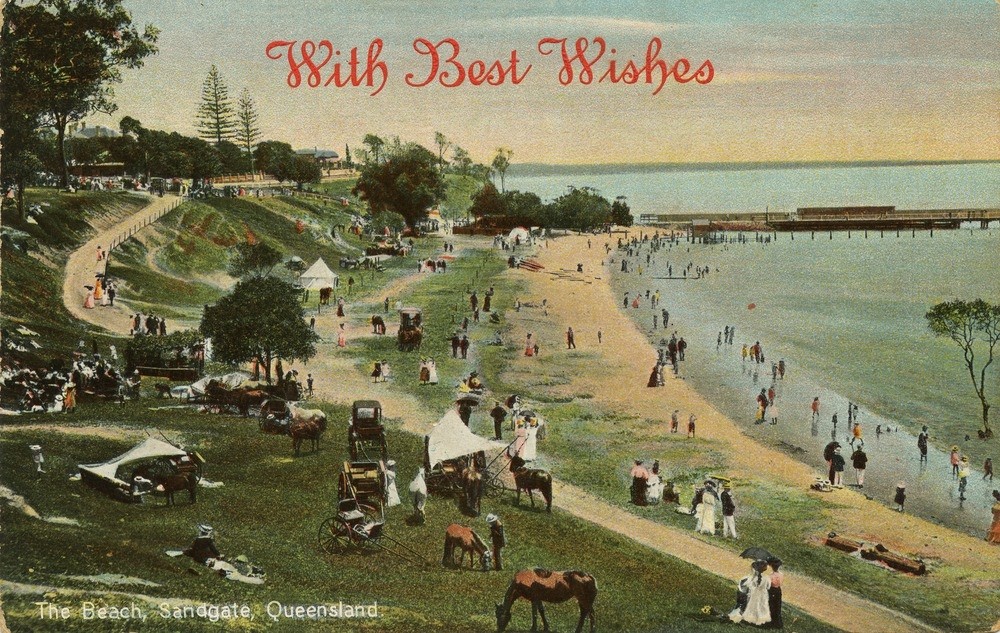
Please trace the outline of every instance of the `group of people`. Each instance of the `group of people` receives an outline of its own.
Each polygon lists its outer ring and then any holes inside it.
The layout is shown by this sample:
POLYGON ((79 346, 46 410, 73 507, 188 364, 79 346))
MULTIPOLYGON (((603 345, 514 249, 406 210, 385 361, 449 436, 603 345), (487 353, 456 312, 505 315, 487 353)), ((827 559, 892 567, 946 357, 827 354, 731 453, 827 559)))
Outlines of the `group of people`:
POLYGON ((656 505, 662 502, 667 503, 679 503, 679 498, 671 481, 664 482, 660 474, 660 463, 656 459, 648 470, 641 459, 636 459, 630 473, 632 484, 630 490, 631 502, 635 505, 641 506, 656 505))
POLYGON ((142 313, 137 313, 131 317, 130 330, 130 336, 153 335, 165 336, 167 333, 167 328, 165 318, 160 317, 150 314, 143 317, 142 313))
POLYGON ((117 284, 111 280, 106 278, 102 275, 98 274, 95 278, 93 286, 86 286, 87 292, 84 301, 83 307, 87 309, 92 309, 98 304, 103 307, 112 306, 117 295, 117 284))
POLYGON ((783 563, 778 557, 771 557, 765 560, 756 560, 752 563, 750 574, 739 581, 737 587, 736 607, 726 617, 732 622, 749 624, 768 628, 783 629, 782 611, 782 596, 783 574, 780 570, 783 563), (770 574, 764 574, 770 568, 770 574))
POLYGON ((715 535, 717 519, 717 507, 722 511, 722 536, 734 539, 738 538, 735 523, 736 506, 732 493, 732 483, 727 480, 722 480, 722 492, 718 491, 716 480, 706 479, 702 486, 695 485, 691 506, 691 514, 696 517, 695 531, 702 534, 715 535))

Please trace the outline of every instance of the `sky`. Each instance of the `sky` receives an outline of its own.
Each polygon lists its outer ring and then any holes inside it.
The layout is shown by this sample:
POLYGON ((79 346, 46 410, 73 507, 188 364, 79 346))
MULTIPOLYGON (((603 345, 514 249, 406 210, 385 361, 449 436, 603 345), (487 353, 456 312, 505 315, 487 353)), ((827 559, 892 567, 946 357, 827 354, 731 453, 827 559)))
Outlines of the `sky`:
MULTIPOLYGON (((265 139, 284 140, 297 148, 356 149, 367 132, 433 146, 435 131, 469 151, 475 161, 489 163, 498 146, 512 149, 512 162, 571 164, 646 162, 698 162, 1000 159, 1000 0, 722 0, 445 2, 441 1, 167 0, 155 2, 124 0, 138 26, 151 23, 160 28, 159 52, 140 69, 124 71, 124 82, 114 88, 119 111, 110 117, 93 116, 87 123, 114 126, 125 114, 139 119, 147 127, 193 134, 202 82, 214 63, 235 98, 246 88, 257 103, 265 139), (264 51, 271 41, 319 42, 327 39, 344 57, 356 46, 363 57, 374 38, 381 38, 388 75, 384 90, 373 96, 369 87, 289 87, 287 60, 269 60, 264 51), (480 85, 410 87, 404 79, 408 72, 421 79, 429 74, 429 57, 413 50, 418 37, 435 43, 451 37, 461 46, 457 60, 466 67, 476 60, 508 62, 516 49, 520 71, 531 65, 520 84, 480 85), (652 37, 663 41, 662 58, 671 66, 679 57, 689 59, 694 70, 709 59, 715 74, 708 84, 668 82, 654 95, 655 85, 596 82, 614 57, 620 70, 632 57, 642 63, 652 37), (541 55, 537 43, 544 38, 604 38, 607 50, 595 64, 595 82, 581 86, 576 65, 573 84, 560 85, 560 54, 541 55)), ((332 74, 333 60, 318 71, 324 83, 332 74)), ((449 53, 444 46, 440 63, 444 71, 449 53)))

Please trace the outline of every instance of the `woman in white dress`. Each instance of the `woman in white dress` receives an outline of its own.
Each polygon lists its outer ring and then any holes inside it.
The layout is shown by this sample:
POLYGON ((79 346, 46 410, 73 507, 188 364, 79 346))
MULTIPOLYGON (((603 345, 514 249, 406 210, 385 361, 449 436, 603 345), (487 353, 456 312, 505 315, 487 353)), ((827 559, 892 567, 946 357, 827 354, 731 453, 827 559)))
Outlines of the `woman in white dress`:
POLYGON ((658 460, 655 460, 651 470, 650 475, 647 479, 647 485, 646 498, 647 504, 652 505, 658 504, 663 494, 663 483, 659 473, 660 468, 658 460))
POLYGON ((767 568, 767 563, 763 561, 754 561, 751 574, 740 581, 739 586, 740 593, 746 592, 745 607, 739 604, 729 615, 730 620, 737 623, 744 622, 760 626, 769 623, 771 619, 768 598, 768 592, 770 585, 770 577, 762 575, 763 570, 767 568))
POLYGON ((524 448, 522 456, 525 461, 534 461, 537 457, 537 436, 539 427, 535 419, 531 418, 526 426, 526 437, 524 443, 524 448))
POLYGON ((396 484, 397 475, 396 470, 396 461, 391 459, 386 462, 386 507, 393 507, 401 504, 396 484))
POLYGON ((436 362, 432 359, 428 359, 427 363, 429 374, 429 384, 438 384, 438 374, 436 368, 436 362))
POLYGON ((718 499, 714 483, 710 481, 706 481, 700 509, 699 523, 700 527, 699 532, 712 535, 715 535, 715 510, 718 499))

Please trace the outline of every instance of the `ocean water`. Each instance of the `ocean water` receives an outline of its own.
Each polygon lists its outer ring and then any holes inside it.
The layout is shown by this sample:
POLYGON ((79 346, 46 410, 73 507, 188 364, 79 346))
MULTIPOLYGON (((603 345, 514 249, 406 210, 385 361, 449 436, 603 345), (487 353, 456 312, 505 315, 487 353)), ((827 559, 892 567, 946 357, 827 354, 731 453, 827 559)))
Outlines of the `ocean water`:
POLYGON ((688 169, 678 167, 656 170, 638 166, 625 166, 599 171, 592 168, 564 168, 556 170, 514 165, 506 177, 506 189, 532 191, 547 201, 565 193, 568 186, 595 188, 610 199, 625 195, 636 219, 643 213, 725 213, 774 211, 786 213, 805 206, 891 205, 901 209, 956 208, 1000 208, 1000 163, 960 164, 911 166, 688 169))
MULTIPOLYGON (((632 260, 634 271, 641 262, 644 275, 615 273, 613 281, 619 293, 661 289, 662 306, 670 310, 670 328, 653 330, 650 304, 627 311, 655 342, 675 331, 691 343, 687 361, 682 364, 682 376, 752 436, 781 447, 825 473, 822 447, 835 437, 848 457, 847 401, 858 403, 870 462, 864 493, 890 504, 897 481, 907 481, 910 498, 907 510, 979 536, 989 523, 990 490, 1000 485, 981 481, 981 466, 986 455, 1000 463, 1000 442, 976 439, 982 413, 956 343, 930 334, 923 314, 935 303, 956 298, 1000 300, 1000 230, 967 230, 887 234, 841 233, 820 236, 779 234, 772 242, 729 245, 679 244, 653 255, 648 265, 644 254, 632 260), (754 395, 771 384, 771 362, 784 358, 789 368, 787 380, 777 382, 779 425, 753 425, 754 395), (951 444, 971 457, 973 469, 966 501, 960 504, 946 455, 951 444), (753 365, 740 361, 740 345, 761 341, 767 361, 754 379, 753 365), (930 427, 932 447, 930 464, 920 467, 915 437, 924 423, 930 427), (703 279, 665 280, 667 267, 672 264, 675 277, 690 263, 711 269, 703 279), (716 349, 717 334, 728 324, 737 327, 734 345, 716 349), (809 403, 817 395, 822 402, 819 424, 811 425, 809 403), (899 431, 875 438, 876 424, 899 431), (839 425, 835 431, 830 418, 838 411, 839 425)), ((1000 368, 996 362, 987 375, 988 391, 993 396, 993 428, 1000 428, 1000 368)), ((844 482, 854 482, 849 459, 844 482)))

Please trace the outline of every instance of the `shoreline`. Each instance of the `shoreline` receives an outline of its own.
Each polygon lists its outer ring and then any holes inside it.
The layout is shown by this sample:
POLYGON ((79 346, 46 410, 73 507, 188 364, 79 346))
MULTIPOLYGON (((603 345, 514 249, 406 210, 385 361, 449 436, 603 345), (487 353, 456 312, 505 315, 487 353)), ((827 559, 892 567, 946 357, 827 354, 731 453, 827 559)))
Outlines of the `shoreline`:
MULTIPOLYGON (((579 351, 589 353, 580 361, 589 367, 601 366, 602 372, 577 371, 573 378, 572 390, 592 394, 593 403, 666 425, 674 408, 679 408, 685 421, 689 411, 698 415, 698 436, 720 443, 730 459, 732 476, 750 481, 756 476, 799 491, 806 489, 818 473, 815 469, 746 435, 737 423, 728 418, 684 380, 668 380, 665 388, 651 389, 645 386, 651 361, 656 358, 653 347, 632 320, 620 314, 607 267, 600 264, 608 260, 603 247, 605 241, 616 242, 605 235, 560 237, 539 248, 535 258, 546 267, 542 272, 514 271, 528 283, 529 295, 521 300, 548 298, 547 319, 513 318, 512 340, 522 341, 530 326, 549 356, 567 354, 563 337, 566 326, 573 326, 579 351), (577 262, 584 264, 584 274, 575 274, 577 262), (598 328, 602 331, 603 344, 595 341, 598 328), (570 277, 590 283, 566 283, 570 277), (587 249, 587 239, 592 240, 592 248, 587 249)), ((823 516, 843 532, 875 536, 889 547, 989 573, 1000 565, 1000 549, 986 543, 982 536, 974 538, 907 513, 900 514, 853 491, 844 489, 828 493, 809 493, 810 498, 825 500, 823 516)), ((520 356, 513 361, 507 371, 528 371, 532 360, 520 356)))

